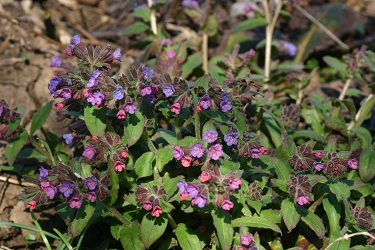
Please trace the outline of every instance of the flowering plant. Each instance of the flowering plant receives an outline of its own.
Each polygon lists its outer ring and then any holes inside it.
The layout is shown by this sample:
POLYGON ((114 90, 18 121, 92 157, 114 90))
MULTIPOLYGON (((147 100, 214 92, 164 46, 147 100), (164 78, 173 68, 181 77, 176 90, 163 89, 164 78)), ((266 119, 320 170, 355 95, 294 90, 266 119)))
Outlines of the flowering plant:
MULTIPOLYGON (((367 110, 359 110, 359 116, 354 119, 355 107, 349 101, 332 98, 325 100, 318 96, 311 96, 310 104, 281 106, 280 101, 260 92, 262 85, 253 79, 250 72, 240 79, 233 75, 246 65, 255 52, 240 53, 237 45, 232 54, 225 57, 227 79, 220 81, 207 74, 192 82, 181 78, 182 62, 174 50, 167 51, 158 58, 154 69, 141 63, 137 66, 131 66, 128 74, 112 74, 112 62, 122 62, 121 50, 83 44, 79 36, 74 36, 65 52, 68 57, 78 57, 78 67, 74 67, 54 55, 50 66, 61 68, 47 85, 50 93, 58 101, 53 105, 64 117, 72 119, 71 132, 62 136, 65 144, 76 148, 75 157, 69 157, 61 150, 62 144, 44 130, 45 138, 35 139, 34 132, 41 129, 52 108, 52 101, 36 113, 29 134, 19 123, 22 110, 12 110, 2 101, 0 105, 1 130, 0 137, 11 140, 7 146, 7 158, 11 166, 25 142, 30 141, 41 155, 44 165, 40 167, 38 177, 24 176, 24 180, 36 185, 25 188, 20 196, 29 210, 34 210, 46 202, 57 200, 56 210, 69 225, 67 229, 70 237, 77 237, 97 219, 108 221, 114 239, 121 242, 124 249, 168 249, 178 247, 185 249, 253 249, 292 247, 306 244, 321 248, 331 244, 338 249, 350 248, 351 241, 340 242, 336 240, 346 234, 373 230, 373 188, 375 172, 370 165, 375 158, 370 131, 360 126, 373 103, 365 102, 367 110), (347 109, 353 113, 349 127, 339 113, 347 109), (301 116, 305 119, 306 127, 298 128, 301 116)), ((188 8, 196 8, 194 1, 183 1, 188 8)), ((364 238, 352 240, 353 245, 363 244, 364 238)), ((309 83, 294 77, 305 86, 309 83)))

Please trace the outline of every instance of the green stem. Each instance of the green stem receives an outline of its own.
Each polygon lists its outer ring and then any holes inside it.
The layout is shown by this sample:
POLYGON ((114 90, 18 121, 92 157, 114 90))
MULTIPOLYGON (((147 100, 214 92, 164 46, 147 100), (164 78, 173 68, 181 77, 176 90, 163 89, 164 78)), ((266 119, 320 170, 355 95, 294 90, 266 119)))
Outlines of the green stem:
POLYGON ((182 139, 181 131, 179 123, 179 121, 178 117, 175 117, 174 121, 175 123, 175 131, 177 139, 180 140, 182 139))
POLYGON ((132 223, 124 217, 118 210, 111 206, 109 206, 106 204, 102 202, 99 203, 101 204, 107 208, 112 214, 115 217, 121 222, 126 225, 130 225, 132 223))
POLYGON ((40 233, 42 239, 48 250, 52 250, 52 249, 48 240, 45 235, 43 230, 37 220, 35 216, 33 211, 31 209, 31 215, 34 223, 37 228, 39 233, 40 233))
POLYGON ((203 33, 202 38, 202 48, 203 64, 202 68, 203 68, 205 74, 207 74, 209 73, 208 68, 208 37, 207 33, 203 33))
POLYGON ((32 145, 41 153, 48 159, 51 161, 53 166, 56 166, 56 160, 52 154, 49 147, 47 146, 43 147, 39 145, 39 143, 35 140, 33 136, 29 135, 29 139, 32 145))
POLYGON ((176 229, 177 228, 177 224, 176 223, 171 216, 170 213, 167 213, 169 224, 173 227, 171 228, 176 229))
POLYGON ((198 111, 194 111, 196 112, 195 115, 195 134, 197 139, 201 139, 200 123, 200 118, 199 113, 198 111))
POLYGON ((146 130, 144 128, 143 134, 142 132, 142 136, 145 142, 147 143, 148 147, 151 151, 152 152, 155 154, 156 154, 158 150, 156 148, 150 138, 146 130))
POLYGON ((348 127, 348 130, 351 130, 352 128, 361 126, 361 125, 366 118, 369 113, 370 113, 372 109, 375 105, 375 99, 374 94, 370 94, 365 101, 361 107, 358 111, 355 117, 355 120, 350 123, 348 127))

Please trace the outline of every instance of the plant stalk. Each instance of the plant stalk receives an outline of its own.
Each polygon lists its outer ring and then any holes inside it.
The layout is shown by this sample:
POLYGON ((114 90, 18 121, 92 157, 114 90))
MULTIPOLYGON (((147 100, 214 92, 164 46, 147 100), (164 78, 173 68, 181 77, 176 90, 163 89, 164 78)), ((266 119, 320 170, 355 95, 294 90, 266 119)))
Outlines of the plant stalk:
POLYGON ((207 74, 209 73, 208 68, 208 37, 207 33, 203 33, 202 38, 202 49, 203 63, 203 67, 202 65, 205 74, 207 74))
POLYGON ((367 236, 375 240, 375 237, 371 234, 367 232, 356 232, 358 233, 346 234, 343 236, 339 238, 338 238, 329 244, 325 249, 326 250, 327 250, 335 243, 342 240, 347 240, 352 237, 360 235, 367 236))
POLYGON ((151 151, 151 153, 152 151, 155 155, 158 151, 154 145, 147 132, 145 128, 142 134, 142 136, 145 142, 147 143, 148 147, 151 151))
POLYGON ((151 29, 154 35, 157 36, 158 32, 157 33, 157 28, 156 17, 155 10, 151 8, 153 4, 152 1, 153 0, 148 0, 148 7, 149 7, 151 11, 150 12, 150 21, 151 29))
POLYGON ((346 81, 343 89, 341 93, 340 94, 339 98, 337 99, 342 100, 343 100, 347 91, 349 87, 352 82, 353 77, 351 74, 348 79, 346 81))
POLYGON ((175 131, 177 139, 180 140, 182 139, 181 131, 179 123, 179 121, 178 117, 175 117, 174 121, 175 123, 175 131))
POLYGON ((201 139, 200 123, 200 118, 199 113, 196 109, 195 113, 196 111, 195 116, 195 134, 197 139, 201 139))
POLYGON ((375 105, 375 99, 374 94, 370 94, 366 99, 365 101, 356 114, 355 119, 353 122, 352 120, 348 127, 348 130, 350 130, 355 127, 359 127, 363 122, 366 118, 366 117, 371 111, 375 105), (369 102, 371 102, 370 105, 365 105, 369 102), (363 111, 363 115, 362 113, 363 111), (367 109, 364 109, 365 108, 367 109))
POLYGON ((107 208, 112 214, 115 217, 121 222, 126 225, 130 225, 131 222, 124 217, 118 210, 111 206, 109 206, 103 202, 98 201, 101 203, 99 204, 101 204, 107 208))
POLYGON ((177 225, 173 218, 171 217, 170 213, 167 213, 169 223, 172 227, 174 229, 178 228, 177 227, 177 225))

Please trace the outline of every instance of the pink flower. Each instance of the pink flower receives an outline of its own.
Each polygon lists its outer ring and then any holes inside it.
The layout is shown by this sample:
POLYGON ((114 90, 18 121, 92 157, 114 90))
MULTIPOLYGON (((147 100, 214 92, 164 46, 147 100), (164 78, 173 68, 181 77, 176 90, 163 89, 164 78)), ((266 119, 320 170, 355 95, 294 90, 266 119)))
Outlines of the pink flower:
POLYGON ((322 158, 323 153, 321 152, 323 151, 317 151, 319 152, 315 152, 314 156, 317 158, 322 158))
POLYGON ((210 158, 214 160, 218 160, 220 157, 224 155, 224 153, 222 149, 222 145, 220 144, 214 144, 216 145, 212 145, 209 149, 208 154, 210 158))
POLYGON ((28 202, 27 206, 30 210, 34 210, 36 207, 36 201, 34 200, 30 200, 32 201, 28 202))
POLYGON ((358 160, 356 159, 351 159, 347 161, 348 166, 352 169, 358 169, 358 160))
POLYGON ((152 208, 152 202, 149 200, 145 200, 147 201, 143 202, 142 207, 146 210, 151 210, 152 208))
POLYGON ((253 241, 253 237, 252 234, 248 233, 247 234, 243 234, 240 236, 241 242, 241 244, 245 246, 249 246, 253 241))
POLYGON ((181 163, 183 167, 189 167, 191 165, 193 158, 192 156, 183 156, 181 160, 181 163))
POLYGON ((126 117, 126 113, 124 108, 121 108, 116 115, 118 119, 125 119, 126 117))
POLYGON ((221 209, 227 210, 231 210, 229 209, 233 208, 234 205, 233 202, 229 201, 231 200, 225 199, 223 202, 221 207, 223 208, 221 209))
POLYGON ((206 227, 204 226, 199 226, 199 228, 198 228, 201 233, 205 232, 206 231, 206 227))
POLYGON ((91 202, 95 202, 97 197, 96 198, 96 193, 93 191, 86 193, 85 195, 87 199, 91 202))
POLYGON ((71 208, 77 208, 77 209, 81 207, 82 203, 82 201, 79 197, 75 196, 68 201, 68 202, 71 208))
POLYGON ((176 55, 176 51, 172 50, 170 50, 166 52, 167 56, 169 59, 173 59, 176 55))
POLYGON ((237 178, 233 178, 228 181, 228 185, 233 189, 238 189, 241 184, 242 184, 242 180, 237 178))
POLYGON ((201 173, 200 177, 199 177, 201 182, 205 182, 211 180, 212 178, 211 174, 208 172, 205 171, 201 173))
POLYGON ((180 111, 181 107, 180 103, 176 102, 178 103, 176 103, 172 105, 171 106, 170 108, 171 112, 175 113, 176 114, 180 114, 180 111))
POLYGON ((114 165, 115 171, 120 172, 126 167, 125 164, 118 160, 117 160, 114 165))
POLYGON ((259 148, 261 155, 267 155, 268 153, 268 149, 264 147, 261 147, 259 148))
POLYGON ((298 197, 296 198, 296 202, 300 205, 302 206, 303 205, 311 203, 309 202, 309 198, 308 195, 299 189, 298 192, 298 197))
POLYGON ((128 155, 126 151, 122 151, 120 154, 122 158, 126 159, 128 156, 128 155))
POLYGON ((57 111, 61 110, 65 105, 65 103, 63 102, 57 102, 59 103, 55 103, 54 105, 57 111))
POLYGON ((160 206, 159 207, 158 205, 154 207, 152 213, 151 211, 151 215, 155 217, 159 217, 163 212, 160 206))
POLYGON ((185 191, 184 193, 180 194, 180 198, 181 200, 185 200, 189 197, 189 193, 185 191))

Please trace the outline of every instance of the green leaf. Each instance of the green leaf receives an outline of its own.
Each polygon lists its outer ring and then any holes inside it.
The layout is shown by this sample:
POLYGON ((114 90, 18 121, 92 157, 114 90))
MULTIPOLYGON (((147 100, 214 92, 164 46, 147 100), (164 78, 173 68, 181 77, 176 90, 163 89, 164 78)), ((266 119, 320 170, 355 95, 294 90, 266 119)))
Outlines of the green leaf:
POLYGON ((337 231, 341 229, 340 225, 341 211, 341 206, 336 198, 336 197, 331 194, 328 194, 323 200, 323 207, 327 215, 327 217, 329 221, 330 228, 330 232, 331 236, 337 229, 337 231))
POLYGON ((252 216, 253 217, 248 217, 240 218, 232 220, 232 223, 233 227, 239 227, 242 225, 250 227, 262 228, 266 229, 270 229, 281 234, 282 234, 282 232, 280 228, 273 222, 264 217, 252 216))
POLYGON ((337 182, 328 184, 330 189, 332 193, 336 195, 337 200, 340 201, 343 199, 346 199, 350 197, 350 191, 349 187, 345 183, 338 181, 337 182))
POLYGON ((234 230, 231 224, 231 217, 228 211, 221 209, 216 209, 211 212, 211 215, 213 219, 213 223, 216 229, 216 232, 218 236, 220 243, 221 249, 226 250, 230 250, 232 245, 233 237, 234 230))
POLYGON ((202 54, 198 52, 188 56, 186 60, 183 64, 182 67, 182 71, 181 78, 185 79, 186 78, 192 73, 195 68, 199 67, 202 63, 202 54))
POLYGON ((325 228, 323 223, 320 217, 313 213, 309 211, 305 208, 303 207, 299 207, 298 213, 299 212, 301 216, 301 220, 309 227, 314 231, 319 238, 323 238, 325 234, 325 228))
MULTIPOLYGON (((112 159, 111 158, 108 162, 108 169, 110 181, 111 189, 110 187, 109 200, 109 205, 113 205, 116 201, 118 197, 119 183, 119 177, 114 167, 114 163, 112 159)), ((123 171, 125 171, 124 169, 123 171)))
POLYGON ((84 117, 85 123, 88 128, 88 129, 92 135, 102 136, 104 134, 106 127, 106 123, 107 111, 106 106, 103 106, 99 108, 95 106, 87 105, 84 109, 84 117))
POLYGON ((285 159, 290 159, 288 158, 297 153, 297 149, 294 141, 292 138, 287 132, 283 132, 282 134, 283 146, 283 150, 285 157, 285 159))
POLYGON ((24 159, 28 159, 32 158, 36 159, 40 162, 42 162, 46 160, 47 159, 45 155, 42 154, 42 153, 35 149, 31 148, 25 148, 21 150, 17 156, 19 158, 24 159))
POLYGON ((123 229, 121 230, 120 239, 122 245, 125 250, 133 250, 137 249, 142 250, 146 248, 140 238, 141 232, 140 227, 138 221, 134 221, 129 225, 124 225, 123 229))
POLYGON ((255 19, 250 19, 240 22, 236 25, 233 27, 232 31, 234 32, 238 32, 248 30, 259 27, 267 25, 267 22, 265 18, 253 18, 255 19))
POLYGON ((282 201, 281 208, 281 213, 285 224, 289 232, 295 228, 297 224, 300 220, 301 216, 297 211, 297 208, 294 202, 293 202, 289 199, 285 199, 282 201))
POLYGON ((144 22, 149 22, 150 20, 150 8, 149 8, 145 6, 139 6, 135 8, 134 9, 133 16, 135 17, 142 18, 144 22))
POLYGON ((366 62, 372 71, 375 72, 375 65, 373 60, 370 60, 370 59, 365 53, 374 53, 370 51, 366 51, 364 54, 363 52, 360 52, 361 56, 365 59, 366 62))
POLYGON ((111 223, 110 230, 113 237, 117 240, 119 240, 121 236, 121 232, 124 226, 125 227, 128 225, 125 225, 116 218, 114 216, 111 221, 111 223))
POLYGON ((327 64, 335 69, 344 77, 346 77, 348 75, 348 71, 347 64, 342 62, 336 58, 334 57, 328 56, 324 56, 323 59, 327 64))
POLYGON ((281 129, 280 129, 278 124, 277 123, 270 114, 266 113, 265 112, 263 118, 265 122, 265 124, 271 136, 273 142, 276 148, 282 144, 281 137, 281 129))
POLYGON ((136 22, 135 24, 128 27, 123 31, 123 35, 133 35, 142 33, 150 29, 150 26, 149 26, 142 22, 136 22))
POLYGON ((336 130, 340 132, 344 135, 347 135, 347 129, 345 121, 336 117, 330 117, 326 118, 324 122, 325 122, 326 127, 330 128, 331 129, 336 130))
POLYGON ((292 134, 292 138, 294 139, 300 137, 305 137, 311 139, 313 139, 317 141, 325 142, 325 138, 323 137, 318 133, 314 131, 308 130, 299 130, 301 131, 297 131, 292 134))
POLYGON ((375 161, 375 151, 374 151, 369 148, 367 148, 363 150, 360 156, 359 163, 359 173, 361 180, 365 183, 372 179, 375 175, 375 169, 373 165, 373 164, 375 161))
POLYGON ((216 35, 218 31, 218 25, 219 25, 218 21, 216 17, 216 13, 213 12, 209 14, 206 20, 201 29, 202 32, 207 34, 210 37, 216 35))
POLYGON ((162 213, 159 217, 155 217, 153 216, 149 213, 147 213, 147 215, 143 217, 141 224, 141 238, 146 248, 148 248, 158 239, 163 235, 168 224, 168 219, 166 214, 162 213))
POLYGON ((153 174, 153 168, 152 163, 154 160, 154 158, 155 156, 153 152, 147 152, 143 154, 138 158, 135 163, 135 172, 137 175, 137 179, 144 177, 149 176, 153 174))
POLYGON ((81 233, 86 227, 94 213, 96 202, 92 203, 86 199, 84 199, 83 198, 81 207, 78 210, 74 220, 73 221, 70 225, 69 227, 69 231, 72 237, 75 237, 81 234, 81 233))
POLYGON ((6 145, 5 154, 7 161, 10 166, 13 166, 13 164, 18 154, 22 148, 26 143, 28 139, 28 134, 26 130, 22 130, 20 133, 18 138, 14 139, 13 139, 6 145))
POLYGON ((35 131, 41 128, 47 119, 52 109, 52 107, 53 101, 51 101, 49 102, 35 113, 34 118, 33 118, 30 130, 30 134, 32 135, 35 131))
POLYGON ((279 179, 289 180, 290 178, 291 170, 289 166, 290 165, 284 164, 286 163, 279 159, 274 157, 270 157, 270 161, 274 167, 277 175, 279 179))
POLYGON ((124 136, 126 140, 128 147, 129 147, 135 144, 139 139, 142 135, 144 127, 144 118, 140 111, 136 110, 134 114, 130 115, 129 119, 124 123, 124 136))
POLYGON ((360 141, 361 143, 361 147, 364 148, 371 148, 372 146, 372 137, 370 132, 366 129, 362 127, 357 127, 359 128, 352 128, 351 131, 353 131, 356 135, 360 141))
POLYGON ((196 83, 196 87, 203 87, 201 88, 207 89, 209 88, 209 84, 210 80, 208 75, 206 73, 205 75, 198 79, 196 83))
POLYGON ((173 148, 169 146, 164 148, 158 149, 158 151, 156 155, 156 167, 157 167, 159 172, 162 172, 164 166, 173 159, 173 148))
POLYGON ((177 137, 176 136, 175 132, 174 132, 170 130, 159 128, 158 131, 161 135, 169 144, 173 145, 177 145, 178 141, 177 137))
MULTIPOLYGON (((329 249, 331 250, 335 250, 350 249, 348 248, 352 249, 354 248, 350 248, 351 239, 349 238, 346 240, 340 240, 334 243, 329 249)), ((332 232, 330 239, 328 243, 328 245, 334 241, 335 240, 343 236, 339 230, 332 232)))
POLYGON ((235 117, 236 118, 234 122, 236 125, 240 134, 244 133, 247 129, 245 115, 236 108, 233 108, 233 113, 235 117))
POLYGON ((202 249, 198 236, 194 234, 194 232, 185 225, 186 224, 180 223, 174 231, 174 233, 175 233, 181 248, 184 250, 191 250, 202 249))

